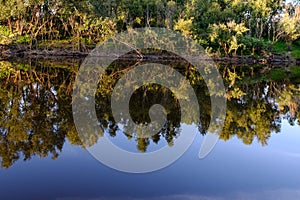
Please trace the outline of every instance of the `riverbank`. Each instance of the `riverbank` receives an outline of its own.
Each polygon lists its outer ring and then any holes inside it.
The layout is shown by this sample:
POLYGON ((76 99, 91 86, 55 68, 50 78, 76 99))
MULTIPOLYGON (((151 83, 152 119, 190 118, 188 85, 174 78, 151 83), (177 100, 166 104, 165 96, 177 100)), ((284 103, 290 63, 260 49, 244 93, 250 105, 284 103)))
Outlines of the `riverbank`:
MULTIPOLYGON (((64 49, 65 48, 37 49, 32 49, 27 45, 6 45, 0 44, 0 60, 5 60, 21 58, 42 58, 49 57, 47 58, 56 57, 63 59, 66 57, 73 57, 84 58, 89 55, 92 49, 87 49, 83 51, 73 50, 68 48, 64 49)), ((211 56, 214 61, 219 63, 238 64, 257 64, 268 65, 266 64, 275 65, 296 65, 300 66, 300 58, 293 58, 290 54, 282 53, 271 53, 266 55, 258 57, 249 55, 241 56, 223 57, 211 56)), ((153 60, 157 61, 161 60, 165 61, 178 60, 178 57, 173 55, 156 55, 147 53, 142 55, 134 54, 129 54, 122 57, 122 59, 129 60, 153 60)), ((100 55, 103 57, 109 57, 112 55, 100 55)))

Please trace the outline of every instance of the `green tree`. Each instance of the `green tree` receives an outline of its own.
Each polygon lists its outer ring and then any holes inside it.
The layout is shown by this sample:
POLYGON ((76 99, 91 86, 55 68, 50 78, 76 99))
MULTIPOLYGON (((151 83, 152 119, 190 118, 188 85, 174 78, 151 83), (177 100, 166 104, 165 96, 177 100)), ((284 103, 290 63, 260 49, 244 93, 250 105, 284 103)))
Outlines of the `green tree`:
POLYGON ((280 19, 279 24, 279 29, 277 34, 277 38, 283 38, 285 41, 287 45, 288 49, 288 51, 291 51, 291 45, 293 41, 298 39, 300 36, 300 17, 292 16, 291 16, 287 13, 285 13, 283 17, 280 19))
POLYGON ((235 21, 230 21, 232 22, 227 22, 226 24, 222 23, 223 24, 216 24, 210 25, 209 29, 210 31, 209 35, 211 43, 214 44, 219 45, 227 56, 233 52, 235 56, 237 52, 237 51, 246 45, 244 45, 244 44, 239 41, 245 32, 249 31, 248 30, 243 23, 237 24, 236 25, 235 21))

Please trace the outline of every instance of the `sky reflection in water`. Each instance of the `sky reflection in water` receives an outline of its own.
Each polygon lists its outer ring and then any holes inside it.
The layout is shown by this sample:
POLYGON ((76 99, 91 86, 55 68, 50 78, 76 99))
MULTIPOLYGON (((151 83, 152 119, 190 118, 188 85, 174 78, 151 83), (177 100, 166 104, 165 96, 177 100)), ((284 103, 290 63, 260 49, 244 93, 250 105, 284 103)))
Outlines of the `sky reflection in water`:
POLYGON ((57 199, 76 199, 80 200, 125 199, 131 200, 144 199, 168 199, 172 200, 186 199, 190 200, 197 199, 206 199, 210 200, 219 199, 298 199, 300 195, 300 178, 297 172, 300 167, 300 152, 297 148, 300 140, 299 127, 292 127, 284 120, 281 133, 274 134, 269 141, 269 146, 263 147, 255 142, 251 146, 247 146, 237 139, 232 139, 228 142, 220 141, 210 155, 201 161, 197 157, 202 137, 199 135, 191 147, 184 156, 172 165, 157 172, 145 174, 128 174, 116 171, 106 167, 90 156, 87 151, 66 143, 62 152, 58 159, 54 161, 50 158, 44 159, 33 158, 30 162, 17 161, 10 169, 0 171, 0 177, 1 199, 57 199))

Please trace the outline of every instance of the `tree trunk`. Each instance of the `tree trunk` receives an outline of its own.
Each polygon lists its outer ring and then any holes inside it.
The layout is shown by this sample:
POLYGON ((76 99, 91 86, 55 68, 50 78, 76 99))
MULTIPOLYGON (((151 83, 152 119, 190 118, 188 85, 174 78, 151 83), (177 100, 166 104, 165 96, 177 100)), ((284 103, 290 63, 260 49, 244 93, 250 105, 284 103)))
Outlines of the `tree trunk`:
POLYGON ((146 26, 150 27, 149 18, 149 6, 147 2, 146 13, 146 26))
POLYGON ((291 41, 287 41, 286 46, 287 44, 287 51, 290 52, 292 51, 292 42, 291 41))
POLYGON ((20 22, 19 18, 16 22, 16 28, 19 35, 20 22))
POLYGON ((77 33, 78 47, 78 51, 81 51, 81 45, 80 36, 80 32, 78 29, 77 33))
POLYGON ((12 24, 11 19, 12 18, 8 17, 8 25, 11 33, 13 33, 12 24))

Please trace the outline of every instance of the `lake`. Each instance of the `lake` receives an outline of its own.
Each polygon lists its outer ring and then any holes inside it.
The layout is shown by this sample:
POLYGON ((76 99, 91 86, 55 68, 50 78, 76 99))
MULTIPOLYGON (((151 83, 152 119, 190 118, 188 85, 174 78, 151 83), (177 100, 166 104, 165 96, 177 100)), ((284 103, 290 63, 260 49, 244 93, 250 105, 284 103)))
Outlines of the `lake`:
POLYGON ((139 129, 130 127, 124 119, 114 119, 111 106, 111 95, 119 79, 128 72, 128 68, 142 64, 134 60, 118 61, 110 66, 99 80, 95 97, 95 107, 98 127, 102 130, 102 134, 90 132, 85 138, 77 133, 72 108, 72 95, 75 79, 83 59, 70 58, 34 59, 20 59, 0 62, 0 100, 0 199, 15 200, 19 199, 84 200, 115 200, 119 199, 132 200, 146 199, 181 200, 203 199, 207 200, 240 199, 300 199, 300 133, 299 121, 300 117, 300 66, 273 66, 217 64, 224 83, 227 101, 226 116, 222 130, 219 134, 219 141, 206 158, 200 160, 198 156, 200 147, 206 135, 211 119, 211 105, 210 94, 204 81, 194 68, 183 61, 170 61, 163 63, 177 70, 181 75, 185 76, 194 90, 199 104, 199 118, 194 118, 192 104, 187 108, 190 112, 181 113, 179 101, 170 89, 157 84, 149 84, 136 88, 129 102, 129 111, 133 121, 138 124, 146 125, 152 122, 148 112, 152 105, 161 104, 166 110, 166 121, 161 129, 150 137, 143 137, 139 129), (153 172, 132 174, 118 171, 107 166, 96 159, 86 150, 96 145, 105 135, 112 143, 125 150, 139 154, 145 154, 165 147, 171 150, 176 147, 176 141, 190 133, 196 133, 193 143, 181 157, 169 166, 153 172))

